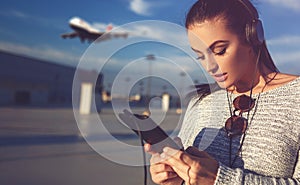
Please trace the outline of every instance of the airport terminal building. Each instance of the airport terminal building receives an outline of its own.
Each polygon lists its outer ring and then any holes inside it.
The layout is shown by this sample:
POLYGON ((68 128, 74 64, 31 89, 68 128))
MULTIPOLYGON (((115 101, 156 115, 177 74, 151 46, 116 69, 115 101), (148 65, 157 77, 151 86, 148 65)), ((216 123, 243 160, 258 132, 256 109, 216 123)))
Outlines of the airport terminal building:
MULTIPOLYGON (((73 80, 76 68, 74 67, 61 65, 50 62, 37 59, 14 54, 2 51, 0 51, 0 102, 0 106, 68 106, 72 106, 72 90, 73 80)), ((95 88, 95 95, 99 94, 100 98, 102 85, 103 76, 98 74, 94 71, 80 70, 87 75, 85 75, 86 78, 81 81, 88 81, 96 75, 98 75, 97 79, 97 84, 95 88)), ((80 92, 80 88, 76 91, 80 92)))

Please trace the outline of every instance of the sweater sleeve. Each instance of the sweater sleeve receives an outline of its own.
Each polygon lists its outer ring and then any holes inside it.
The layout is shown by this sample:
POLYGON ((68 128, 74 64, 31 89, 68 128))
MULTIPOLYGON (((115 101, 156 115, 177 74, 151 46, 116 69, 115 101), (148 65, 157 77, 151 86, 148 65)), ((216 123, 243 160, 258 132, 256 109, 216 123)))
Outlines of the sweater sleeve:
POLYGON ((185 114, 181 128, 178 134, 178 137, 180 137, 182 141, 182 143, 184 147, 185 148, 192 145, 193 141, 193 136, 192 138, 193 132, 191 131, 195 130, 195 126, 196 126, 193 114, 197 111, 195 106, 194 106, 198 99, 195 97, 191 99, 185 112, 185 114))
POLYGON ((299 185, 300 183, 300 179, 299 175, 300 173, 299 154, 297 162, 298 161, 296 165, 295 164, 295 169, 294 174, 292 178, 280 178, 264 176, 259 174, 243 171, 243 170, 239 168, 233 169, 226 166, 221 163, 219 163, 219 167, 217 177, 215 181, 215 185, 268 185, 280 185, 299 185))

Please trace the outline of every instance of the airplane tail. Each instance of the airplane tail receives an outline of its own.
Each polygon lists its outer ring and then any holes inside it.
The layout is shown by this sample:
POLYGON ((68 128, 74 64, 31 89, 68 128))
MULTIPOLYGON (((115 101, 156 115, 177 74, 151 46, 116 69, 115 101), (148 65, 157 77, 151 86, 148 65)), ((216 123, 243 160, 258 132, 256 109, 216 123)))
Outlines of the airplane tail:
POLYGON ((106 28, 106 32, 108 32, 112 30, 113 28, 113 27, 110 23, 106 28))

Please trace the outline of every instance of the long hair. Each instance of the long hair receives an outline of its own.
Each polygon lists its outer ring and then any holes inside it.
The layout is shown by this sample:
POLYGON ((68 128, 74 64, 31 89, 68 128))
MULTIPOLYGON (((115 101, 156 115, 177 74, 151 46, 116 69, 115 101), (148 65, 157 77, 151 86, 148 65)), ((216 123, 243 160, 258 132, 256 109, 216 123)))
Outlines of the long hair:
MULTIPOLYGON (((246 36, 246 24, 250 23, 253 19, 253 15, 258 18, 258 12, 251 2, 247 2, 247 7, 239 0, 198 0, 190 9, 186 16, 185 27, 188 29, 196 25, 197 24, 216 19, 217 18, 225 20, 227 28, 233 33, 238 35, 239 38, 243 43, 248 44, 246 36)), ((275 65, 273 60, 267 48, 265 40, 261 46, 250 45, 256 54, 260 53, 260 59, 258 65, 258 69, 263 76, 265 76, 268 74, 264 74, 263 69, 264 67, 273 72, 280 72, 275 65), (260 48, 261 52, 258 52, 260 48)), ((203 85, 198 88, 203 88, 210 87, 207 89, 197 90, 197 92, 202 93, 208 95, 210 90, 212 86, 215 86, 215 84, 207 86, 203 85)))

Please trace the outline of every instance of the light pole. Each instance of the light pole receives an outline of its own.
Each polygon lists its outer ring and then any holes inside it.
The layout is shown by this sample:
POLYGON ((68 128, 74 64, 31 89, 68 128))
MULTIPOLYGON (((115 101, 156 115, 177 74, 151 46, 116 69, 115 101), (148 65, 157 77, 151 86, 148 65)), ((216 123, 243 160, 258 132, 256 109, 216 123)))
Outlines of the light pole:
POLYGON ((152 54, 148 54, 147 56, 146 54, 146 59, 149 63, 148 73, 149 77, 147 85, 147 89, 146 102, 145 101, 146 105, 146 109, 143 113, 144 115, 148 115, 148 116, 150 115, 150 111, 149 108, 150 104, 151 88, 151 83, 152 67, 152 61, 156 60, 155 59, 155 56, 152 54))
POLYGON ((180 75, 181 76, 180 91, 179 89, 180 93, 179 91, 180 95, 179 93, 179 99, 178 99, 176 112, 177 114, 181 114, 182 112, 182 108, 180 107, 184 106, 180 104, 181 100, 180 102, 181 97, 183 97, 184 89, 184 78, 186 75, 186 73, 184 72, 180 72, 179 76, 180 75))
POLYGON ((129 92, 128 93, 128 99, 130 102, 130 96, 129 83, 131 79, 129 78, 131 77, 126 77, 125 80, 126 82, 125 86, 126 84, 126 89, 125 93, 129 92))

